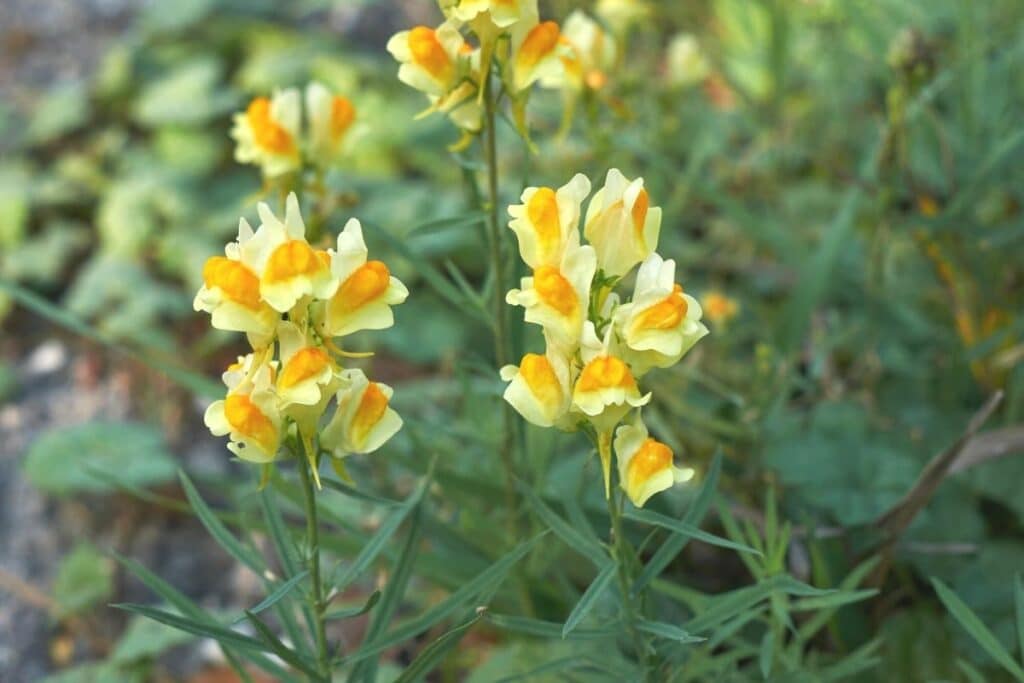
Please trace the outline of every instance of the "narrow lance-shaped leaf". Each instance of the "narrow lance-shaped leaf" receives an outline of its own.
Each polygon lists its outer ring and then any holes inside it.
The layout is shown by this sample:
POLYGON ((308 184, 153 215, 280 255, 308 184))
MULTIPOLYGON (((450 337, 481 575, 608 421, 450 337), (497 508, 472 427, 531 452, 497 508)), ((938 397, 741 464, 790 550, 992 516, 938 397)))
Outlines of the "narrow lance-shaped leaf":
POLYGON ((615 561, 607 561, 605 566, 599 573, 584 593, 566 620, 561 633, 563 640, 586 617, 607 589, 615 575, 617 568, 615 561))
POLYGON ((680 521, 652 511, 640 509, 626 510, 623 515, 625 518, 666 528, 674 533, 710 544, 743 552, 760 555, 759 551, 749 546, 716 536, 684 522, 680 521))
POLYGON ((179 471, 179 475, 185 494, 203 525, 223 549, 240 562, 261 576, 266 567, 262 559, 251 549, 243 545, 226 527, 203 500, 190 479, 184 471, 179 471))

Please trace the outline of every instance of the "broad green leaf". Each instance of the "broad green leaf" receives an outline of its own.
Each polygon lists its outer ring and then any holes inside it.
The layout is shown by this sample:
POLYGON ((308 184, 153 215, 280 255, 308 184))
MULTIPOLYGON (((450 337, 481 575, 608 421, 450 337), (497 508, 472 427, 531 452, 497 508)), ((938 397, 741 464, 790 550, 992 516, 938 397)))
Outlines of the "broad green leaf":
POLYGON ((625 510, 623 516, 628 519, 668 529, 675 534, 701 541, 709 544, 744 552, 760 555, 759 551, 749 546, 716 536, 689 524, 652 511, 640 509, 625 510))
POLYGON ((80 543, 72 552, 61 561, 53 587, 53 597, 57 607, 55 616, 59 618, 83 612, 109 598, 113 593, 113 568, 109 559, 101 554, 89 543, 80 543))
POLYGON ((1024 670, 1017 664, 995 636, 966 604, 950 589, 938 579, 933 577, 931 581, 940 599, 952 615, 957 621, 988 654, 1019 681, 1024 681, 1024 670))
POLYGON ((79 81, 55 87, 34 107, 27 133, 29 140, 35 143, 48 143, 80 127, 87 121, 89 114, 88 96, 84 86, 79 81))
POLYGON ((94 422, 82 425, 54 429, 39 436, 30 447, 24 462, 24 471, 30 482, 42 491, 58 495, 68 495, 80 492, 108 492, 117 489, 90 472, 93 468, 115 476, 119 480, 135 486, 144 486, 165 482, 173 479, 176 466, 164 443, 163 437, 157 429, 141 423, 94 422))
POLYGON ((615 562, 606 560, 605 565, 584 593, 566 620, 562 629, 562 638, 566 638, 590 612, 601 598, 615 576, 617 571, 617 566, 615 562))

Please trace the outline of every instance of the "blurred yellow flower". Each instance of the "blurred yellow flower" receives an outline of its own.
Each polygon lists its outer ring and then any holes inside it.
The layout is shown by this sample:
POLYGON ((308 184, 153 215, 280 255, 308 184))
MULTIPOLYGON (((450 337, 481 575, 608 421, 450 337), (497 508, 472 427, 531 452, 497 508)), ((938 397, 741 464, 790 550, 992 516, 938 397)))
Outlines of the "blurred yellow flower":
POLYGON ((671 367, 709 331, 700 321, 702 313, 700 305, 694 298, 683 292, 681 286, 675 283, 675 261, 662 259, 657 253, 653 253, 640 265, 631 302, 617 307, 615 314, 616 330, 624 345, 624 351, 638 377, 653 367, 671 367))
POLYGON ((290 88, 274 94, 273 98, 257 97, 251 102, 245 112, 235 113, 231 136, 236 140, 235 159, 240 162, 259 165, 266 177, 274 177, 297 170, 301 164, 299 141, 301 122, 301 99, 298 89, 290 88))
POLYGON ((634 423, 621 426, 616 430, 614 445, 618 464, 620 485, 635 506, 641 507, 655 494, 671 487, 676 483, 689 480, 694 474, 692 469, 682 469, 674 466, 672 450, 665 444, 649 437, 647 428, 638 417, 634 423))
POLYGON ((630 181, 617 169, 610 169, 607 175, 605 184, 591 199, 585 220, 584 233, 597 252, 599 270, 608 276, 621 277, 646 258, 657 248, 661 222, 661 208, 649 206, 650 200, 642 178, 630 181))
POLYGON ((495 29, 506 29, 520 22, 535 23, 538 15, 537 0, 440 0, 440 6, 445 15, 463 23, 470 24, 477 33, 495 29))
POLYGON ((736 300, 716 290, 710 290, 704 294, 701 300, 704 314, 714 324, 723 324, 727 323, 735 317, 739 311, 739 305, 736 300))
POLYGON ((565 57, 566 83, 571 89, 580 90, 585 87, 594 90, 599 90, 606 85, 609 71, 616 62, 618 49, 615 39, 610 35, 595 21, 580 10, 574 10, 564 23, 562 34, 571 48, 565 57))
POLYGON ((336 161, 345 151, 352 139, 352 134, 356 117, 356 110, 350 101, 345 97, 331 93, 326 87, 317 82, 312 82, 306 86, 305 97, 306 112, 309 131, 309 151, 311 159, 319 165, 325 167, 336 161))
POLYGON ((545 21, 534 26, 525 36, 522 41, 516 48, 512 62, 512 90, 516 93, 523 91, 539 80, 548 82, 559 79, 564 72, 563 58, 569 55, 568 46, 562 41, 558 24, 553 21, 545 21))
POLYGON ((338 392, 336 412, 321 434, 321 446, 338 459, 351 454, 369 453, 378 449, 400 429, 403 423, 400 417, 389 405, 393 392, 390 386, 368 380, 361 370, 356 369, 344 372, 345 387, 338 392))
POLYGON ((631 25, 648 17, 650 13, 650 6, 642 0, 598 0, 595 10, 596 14, 609 26, 619 33, 625 33, 631 25))
POLYGON ((704 53, 701 49, 696 37, 687 33, 680 33, 673 37, 668 47, 666 57, 666 80, 670 86, 684 88, 701 83, 710 73, 710 66, 704 53))
POLYGON ((567 248, 579 245, 578 225, 581 212, 581 205, 590 192, 590 181, 582 174, 578 174, 556 191, 546 187, 529 187, 521 195, 522 204, 510 205, 507 211, 512 218, 508 226, 517 236, 521 258, 529 267, 558 266, 567 248))

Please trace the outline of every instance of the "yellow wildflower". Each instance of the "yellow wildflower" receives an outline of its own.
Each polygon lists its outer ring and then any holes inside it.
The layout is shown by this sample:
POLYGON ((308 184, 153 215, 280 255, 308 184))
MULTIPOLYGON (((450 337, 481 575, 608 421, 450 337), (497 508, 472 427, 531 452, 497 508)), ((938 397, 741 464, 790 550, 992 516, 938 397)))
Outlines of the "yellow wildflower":
POLYGON ((378 449, 402 427, 402 420, 389 404, 393 391, 389 386, 368 380, 360 369, 345 371, 344 378, 347 384, 337 395, 338 406, 334 415, 321 434, 321 446, 338 459, 354 453, 369 453, 378 449))
POLYGON ((599 269, 607 276, 621 277, 646 258, 657 248, 661 222, 661 208, 650 206, 650 200, 642 178, 630 181, 617 169, 610 169, 604 185, 592 198, 586 216, 584 233, 597 252, 599 269))
POLYGON ((614 445, 618 466, 620 485, 635 506, 642 507, 651 496, 669 488, 676 483, 689 480, 693 475, 693 470, 674 467, 672 451, 667 445, 649 437, 647 428, 639 418, 632 424, 620 426, 616 431, 614 445))
POLYGON ((235 114, 231 135, 236 140, 235 159, 240 162, 259 165, 267 177, 274 177, 297 170, 301 164, 299 141, 301 119, 299 90, 291 88, 274 94, 273 98, 257 97, 249 104, 245 112, 235 114))

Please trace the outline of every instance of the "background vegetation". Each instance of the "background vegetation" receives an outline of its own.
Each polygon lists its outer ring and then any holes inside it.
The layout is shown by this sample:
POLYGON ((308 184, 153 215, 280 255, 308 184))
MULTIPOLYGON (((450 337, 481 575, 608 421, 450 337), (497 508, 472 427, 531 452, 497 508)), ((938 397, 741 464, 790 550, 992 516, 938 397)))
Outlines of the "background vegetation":
MULTIPOLYGON (((5 680, 92 681, 199 680, 220 670, 199 639, 110 610, 107 603, 167 601, 227 624, 286 579, 267 579, 263 557, 272 535, 297 533, 302 501, 288 476, 274 479, 280 510, 256 489, 257 471, 236 463, 202 428, 199 406, 221 391, 212 377, 238 350, 190 309, 203 262, 234 235, 239 214, 254 218, 259 173, 231 160, 230 115, 253 96, 316 78, 351 98, 367 130, 346 166, 329 175, 331 229, 358 214, 370 244, 413 292, 367 364, 390 385, 407 426, 382 452, 348 461, 358 487, 322 494, 323 544, 338 568, 338 610, 379 603, 335 631, 358 674, 390 681, 414 660, 435 680, 630 680, 631 664, 616 652, 615 590, 588 590, 602 575, 590 560, 608 534, 597 464, 584 439, 528 428, 519 464, 525 505, 511 525, 497 510, 502 497, 495 439, 502 387, 491 360, 487 312, 480 306, 482 227, 473 181, 479 151, 447 152, 457 135, 441 116, 415 121, 422 99, 398 82, 383 43, 399 27, 439 20, 433 3, 288 3, 192 0, 141 6, 87 80, 40 85, 0 104, 0 307, 6 318, 0 379, 5 486, 0 628, 11 632, 5 680), (240 539, 227 549, 255 571, 235 570, 221 548, 190 540, 159 549, 153 537, 185 538, 199 495, 178 484, 176 468, 183 465, 212 506, 205 524, 240 539), (13 542, 21 526, 60 539, 47 551, 13 542), (183 589, 181 605, 159 591, 142 566, 183 589), (90 525, 58 528, 83 506, 92 509, 90 525), (47 371, 57 338, 70 356, 47 371), (583 617, 565 639, 562 625, 571 614, 583 617)), ((736 316, 710 320, 711 334, 674 371, 652 376, 656 401, 644 416, 696 478, 651 501, 653 511, 763 552, 741 553, 669 530, 630 524, 655 600, 647 607, 659 651, 681 680, 1022 681, 1022 612, 1024 438, 1024 196, 1024 7, 1014 0, 648 2, 648 15, 619 33, 626 47, 605 88, 578 105, 569 134, 560 137, 561 101, 551 92, 531 102, 535 156, 506 127, 500 131, 502 194, 510 204, 527 184, 560 185, 579 170, 598 180, 610 166, 641 176, 664 214, 660 252, 677 260, 688 293, 722 293, 737 303, 736 316), (680 30, 695 35, 711 67, 699 84, 675 86, 665 62, 668 41, 680 30)), ((582 3, 552 0, 541 12, 560 21, 582 3)), ((520 325, 516 345, 525 349, 539 341, 520 325)))

